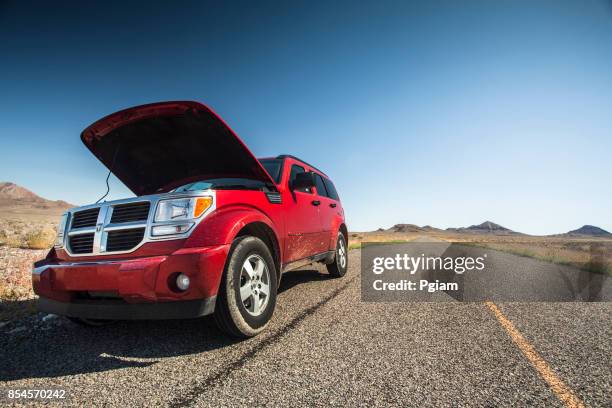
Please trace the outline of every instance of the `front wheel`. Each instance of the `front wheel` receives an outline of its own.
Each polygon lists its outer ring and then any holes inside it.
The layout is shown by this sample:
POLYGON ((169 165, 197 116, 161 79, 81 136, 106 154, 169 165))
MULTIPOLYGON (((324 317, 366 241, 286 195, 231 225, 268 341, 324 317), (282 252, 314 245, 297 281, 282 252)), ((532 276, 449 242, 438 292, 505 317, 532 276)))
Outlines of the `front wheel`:
POLYGON ((338 235, 335 254, 333 263, 327 264, 328 271, 332 277, 343 277, 346 273, 348 266, 348 253, 346 245, 346 240, 343 234, 339 231, 338 235))
POLYGON ((244 338, 255 336, 263 330, 271 319, 275 308, 277 291, 277 278, 275 266, 269 249, 263 241, 255 237, 248 236, 239 238, 233 243, 219 291, 215 308, 214 319, 220 329, 231 335, 244 338))

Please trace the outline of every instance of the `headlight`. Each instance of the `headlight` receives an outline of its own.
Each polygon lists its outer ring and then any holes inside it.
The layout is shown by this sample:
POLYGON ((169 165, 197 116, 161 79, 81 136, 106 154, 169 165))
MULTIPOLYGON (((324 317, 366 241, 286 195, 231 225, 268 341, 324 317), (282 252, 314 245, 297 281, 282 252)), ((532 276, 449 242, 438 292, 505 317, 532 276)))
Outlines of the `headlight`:
POLYGON ((61 217, 57 228, 57 233, 56 240, 54 246, 57 247, 63 247, 64 242, 64 238, 66 226, 68 219, 68 213, 64 213, 61 217))
POLYGON ((212 197, 200 197, 163 200, 158 203, 155 216, 155 222, 163 222, 189 220, 198 218, 210 208, 213 202, 212 197))

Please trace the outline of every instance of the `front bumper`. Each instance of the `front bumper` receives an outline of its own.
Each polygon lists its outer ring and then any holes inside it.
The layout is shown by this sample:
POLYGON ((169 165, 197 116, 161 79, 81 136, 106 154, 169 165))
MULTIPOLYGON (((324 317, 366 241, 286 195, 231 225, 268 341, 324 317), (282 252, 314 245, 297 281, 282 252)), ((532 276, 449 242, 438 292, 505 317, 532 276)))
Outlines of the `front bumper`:
POLYGON ((39 309, 45 312, 74 317, 105 319, 164 319, 197 317, 212 313, 228 251, 229 244, 211 247, 179 249, 170 255, 127 259, 109 260, 102 258, 85 262, 65 262, 57 260, 48 260, 34 268, 32 276, 34 291, 40 296, 39 309), (172 284, 173 278, 179 272, 189 276, 191 284, 185 292, 178 292, 172 284))
POLYGON ((185 301, 131 304, 119 300, 115 301, 107 300, 102 301, 98 300, 87 302, 61 302, 41 297, 38 302, 38 311, 66 316, 93 319, 124 320, 151 320, 196 318, 214 313, 216 296, 208 298, 185 301))

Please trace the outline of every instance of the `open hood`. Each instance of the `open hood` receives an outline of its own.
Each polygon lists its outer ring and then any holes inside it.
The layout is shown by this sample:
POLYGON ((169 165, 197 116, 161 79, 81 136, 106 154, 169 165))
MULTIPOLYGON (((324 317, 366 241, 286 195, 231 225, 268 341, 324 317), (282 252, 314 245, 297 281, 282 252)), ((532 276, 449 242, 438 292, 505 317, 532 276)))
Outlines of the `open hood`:
POLYGON ((97 121, 82 132, 81 139, 90 151, 130 189, 137 195, 145 195, 167 190, 195 180, 209 178, 244 178, 258 180, 274 185, 273 181, 266 171, 246 146, 221 118, 209 108, 201 103, 189 101, 176 101, 142 105, 117 112, 97 121))

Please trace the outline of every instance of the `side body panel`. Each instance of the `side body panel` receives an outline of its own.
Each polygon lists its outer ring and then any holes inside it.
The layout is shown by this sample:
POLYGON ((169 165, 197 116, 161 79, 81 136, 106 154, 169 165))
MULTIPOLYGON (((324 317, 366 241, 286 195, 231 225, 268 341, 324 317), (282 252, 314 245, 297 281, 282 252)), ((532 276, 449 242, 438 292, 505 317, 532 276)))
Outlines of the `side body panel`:
MULTIPOLYGON (((342 206, 340 200, 336 200, 329 197, 324 185, 322 186, 317 185, 315 188, 317 197, 316 199, 320 201, 319 209, 320 215, 320 219, 326 243, 326 249, 335 249, 337 239, 337 235, 340 225, 344 223, 344 215, 342 206)), ((326 176, 315 170, 313 171, 321 177, 326 179, 326 176)))
POLYGON ((290 158, 284 160, 283 174, 280 185, 278 187, 281 194, 284 208, 286 224, 286 239, 285 250, 286 254, 285 263, 292 262, 318 254, 327 250, 327 242, 321 221, 319 206, 314 203, 318 200, 313 189, 312 193, 296 191, 292 191, 289 187, 289 180, 292 166, 297 165, 303 167, 305 171, 310 171, 311 167, 306 164, 290 158))

